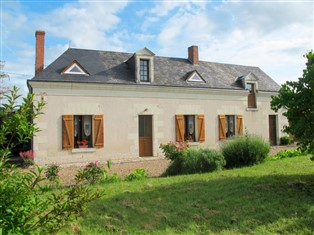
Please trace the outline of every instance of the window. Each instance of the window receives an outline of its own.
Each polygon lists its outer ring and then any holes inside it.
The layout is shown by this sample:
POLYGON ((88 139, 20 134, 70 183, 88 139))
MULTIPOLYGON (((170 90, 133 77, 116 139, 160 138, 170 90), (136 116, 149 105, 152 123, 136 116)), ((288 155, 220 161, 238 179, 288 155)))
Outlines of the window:
POLYGON ((89 75, 89 73, 75 60, 73 61, 72 62, 72 63, 67 66, 62 72, 62 74, 70 74, 85 75, 89 75))
POLYGON ((194 71, 190 73, 190 76, 189 74, 186 80, 188 82, 196 82, 203 83, 205 82, 197 71, 194 71))
POLYGON ((205 132, 204 115, 176 115, 176 141, 179 142, 188 141, 193 142, 197 142, 197 141, 201 142, 205 141, 205 132))
POLYGON ((96 148, 100 148, 104 146, 104 142, 103 119, 103 115, 63 115, 62 120, 62 149, 86 148, 90 148, 94 147, 96 148))
POLYGON ((227 138, 231 137, 235 135, 235 116, 233 115, 226 115, 226 138, 227 138))
POLYGON ((219 140, 224 140, 227 138, 229 138, 236 135, 242 135, 243 133, 243 119, 242 115, 218 115, 218 126, 219 140))
POLYGON ((256 91, 255 84, 253 83, 248 83, 246 84, 246 88, 247 88, 249 92, 248 99, 248 108, 254 108, 258 107, 256 105, 256 91))
POLYGON ((140 81, 143 82, 149 82, 149 60, 146 60, 140 59, 140 81))

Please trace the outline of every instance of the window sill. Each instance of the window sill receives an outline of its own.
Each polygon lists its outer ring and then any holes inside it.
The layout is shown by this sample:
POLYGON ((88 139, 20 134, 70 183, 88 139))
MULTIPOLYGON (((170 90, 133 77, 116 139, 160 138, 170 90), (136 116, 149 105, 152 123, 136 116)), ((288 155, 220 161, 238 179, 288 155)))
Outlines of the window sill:
POLYGON ((258 108, 246 108, 246 111, 257 112, 258 112, 258 108))
POLYGON ((74 148, 76 149, 72 149, 72 153, 89 153, 94 152, 97 150, 94 148, 74 148))

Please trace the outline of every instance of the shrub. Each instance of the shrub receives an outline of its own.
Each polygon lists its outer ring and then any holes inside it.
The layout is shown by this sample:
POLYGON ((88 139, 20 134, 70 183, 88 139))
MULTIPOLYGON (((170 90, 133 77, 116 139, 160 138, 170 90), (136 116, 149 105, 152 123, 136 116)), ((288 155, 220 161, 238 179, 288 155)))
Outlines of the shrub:
POLYGON ((188 174, 209 172, 217 170, 222 169, 225 164, 225 161, 223 155, 217 151, 208 149, 191 149, 188 143, 175 143, 170 142, 164 145, 159 145, 165 154, 165 157, 171 161, 169 166, 163 174, 163 176, 177 175, 182 174, 188 174))
POLYGON ((160 147, 165 156, 166 159, 173 161, 179 158, 182 158, 187 155, 187 154, 189 150, 189 143, 185 142, 180 142, 174 143, 170 141, 168 144, 161 144, 160 147))
POLYGON ((271 159, 276 160, 284 159, 285 158, 290 158, 304 155, 307 153, 305 152, 300 150, 294 149, 290 149, 292 150, 281 150, 275 155, 271 157, 271 159))
POLYGON ((202 173, 211 172, 222 169, 225 165, 225 160, 222 154, 219 152, 215 150, 207 149, 191 149, 189 152, 187 157, 183 160, 182 165, 182 174, 187 174, 202 173))
POLYGON ((293 143, 293 139, 291 137, 287 136, 284 136, 280 137, 280 145, 287 145, 293 143))
POLYGON ((128 181, 138 180, 142 179, 147 178, 148 175, 145 169, 138 168, 138 169, 133 170, 130 174, 126 176, 125 180, 128 181))
POLYGON ((60 173, 61 167, 59 165, 55 164, 51 164, 46 168, 45 175, 49 182, 55 185, 55 186, 59 186, 61 184, 60 173))
POLYGON ((165 155, 165 158, 171 161, 170 165, 168 167, 164 173, 163 176, 183 174, 182 173, 182 163, 188 154, 189 150, 189 143, 184 142, 182 143, 176 143, 170 142, 167 144, 161 144, 160 147, 165 155))
POLYGON ((270 145, 265 140, 258 136, 246 134, 245 136, 240 136, 229 139, 222 143, 221 147, 221 151, 226 161, 226 167, 229 168, 248 166, 260 163, 266 158, 270 150, 270 145))
POLYGON ((34 160, 33 151, 31 150, 30 150, 23 152, 19 152, 19 156, 23 159, 23 165, 21 165, 25 168, 29 168, 27 167, 34 165, 34 160))

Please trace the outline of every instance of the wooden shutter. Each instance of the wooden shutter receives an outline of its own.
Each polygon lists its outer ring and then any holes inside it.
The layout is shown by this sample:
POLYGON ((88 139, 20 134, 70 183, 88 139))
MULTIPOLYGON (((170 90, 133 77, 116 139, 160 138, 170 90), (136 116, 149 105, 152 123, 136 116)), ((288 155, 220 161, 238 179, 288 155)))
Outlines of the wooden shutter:
POLYGON ((94 115, 94 120, 93 124, 94 128, 94 147, 96 148, 100 148, 104 147, 104 119, 103 115, 94 115))
POLYGON ((184 142, 184 115, 177 115, 175 116, 176 122, 176 141, 179 142, 184 142))
POLYGON ((200 142, 204 142, 205 140, 205 128, 204 115, 198 115, 198 141, 200 142))
POLYGON ((65 149, 73 149, 74 147, 74 116, 72 115, 63 115, 62 118, 62 148, 65 149))
POLYGON ((237 118, 237 134, 239 135, 243 135, 243 117, 242 115, 238 115, 237 118))
POLYGON ((225 140, 226 138, 226 119, 225 115, 218 115, 219 129, 219 140, 225 140))

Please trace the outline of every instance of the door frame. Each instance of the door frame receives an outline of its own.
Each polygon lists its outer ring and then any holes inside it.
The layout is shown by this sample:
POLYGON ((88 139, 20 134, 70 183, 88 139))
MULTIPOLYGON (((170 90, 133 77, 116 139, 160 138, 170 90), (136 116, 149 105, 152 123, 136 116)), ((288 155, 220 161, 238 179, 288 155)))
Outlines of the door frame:
POLYGON ((278 121, 278 116, 276 115, 268 115, 268 119, 269 135, 269 141, 271 145, 277 145, 278 143, 278 133, 277 129, 278 125, 277 119, 278 121), (274 124, 272 128, 271 126, 271 121, 274 124), (274 120, 271 120, 272 119, 274 120))
POLYGON ((153 156, 153 115, 138 115, 138 133, 139 151, 139 156, 142 157, 149 157, 153 156), (150 122, 150 136, 145 136, 146 132, 145 126, 146 128, 145 121, 147 121, 147 118, 151 121, 150 122), (144 120, 143 126, 144 124, 144 130, 143 128, 144 136, 141 137, 140 134, 140 118, 142 117, 146 117, 146 118, 142 119, 144 120), (148 147, 149 149, 146 148, 148 147), (146 150, 146 154, 145 152, 146 150))

